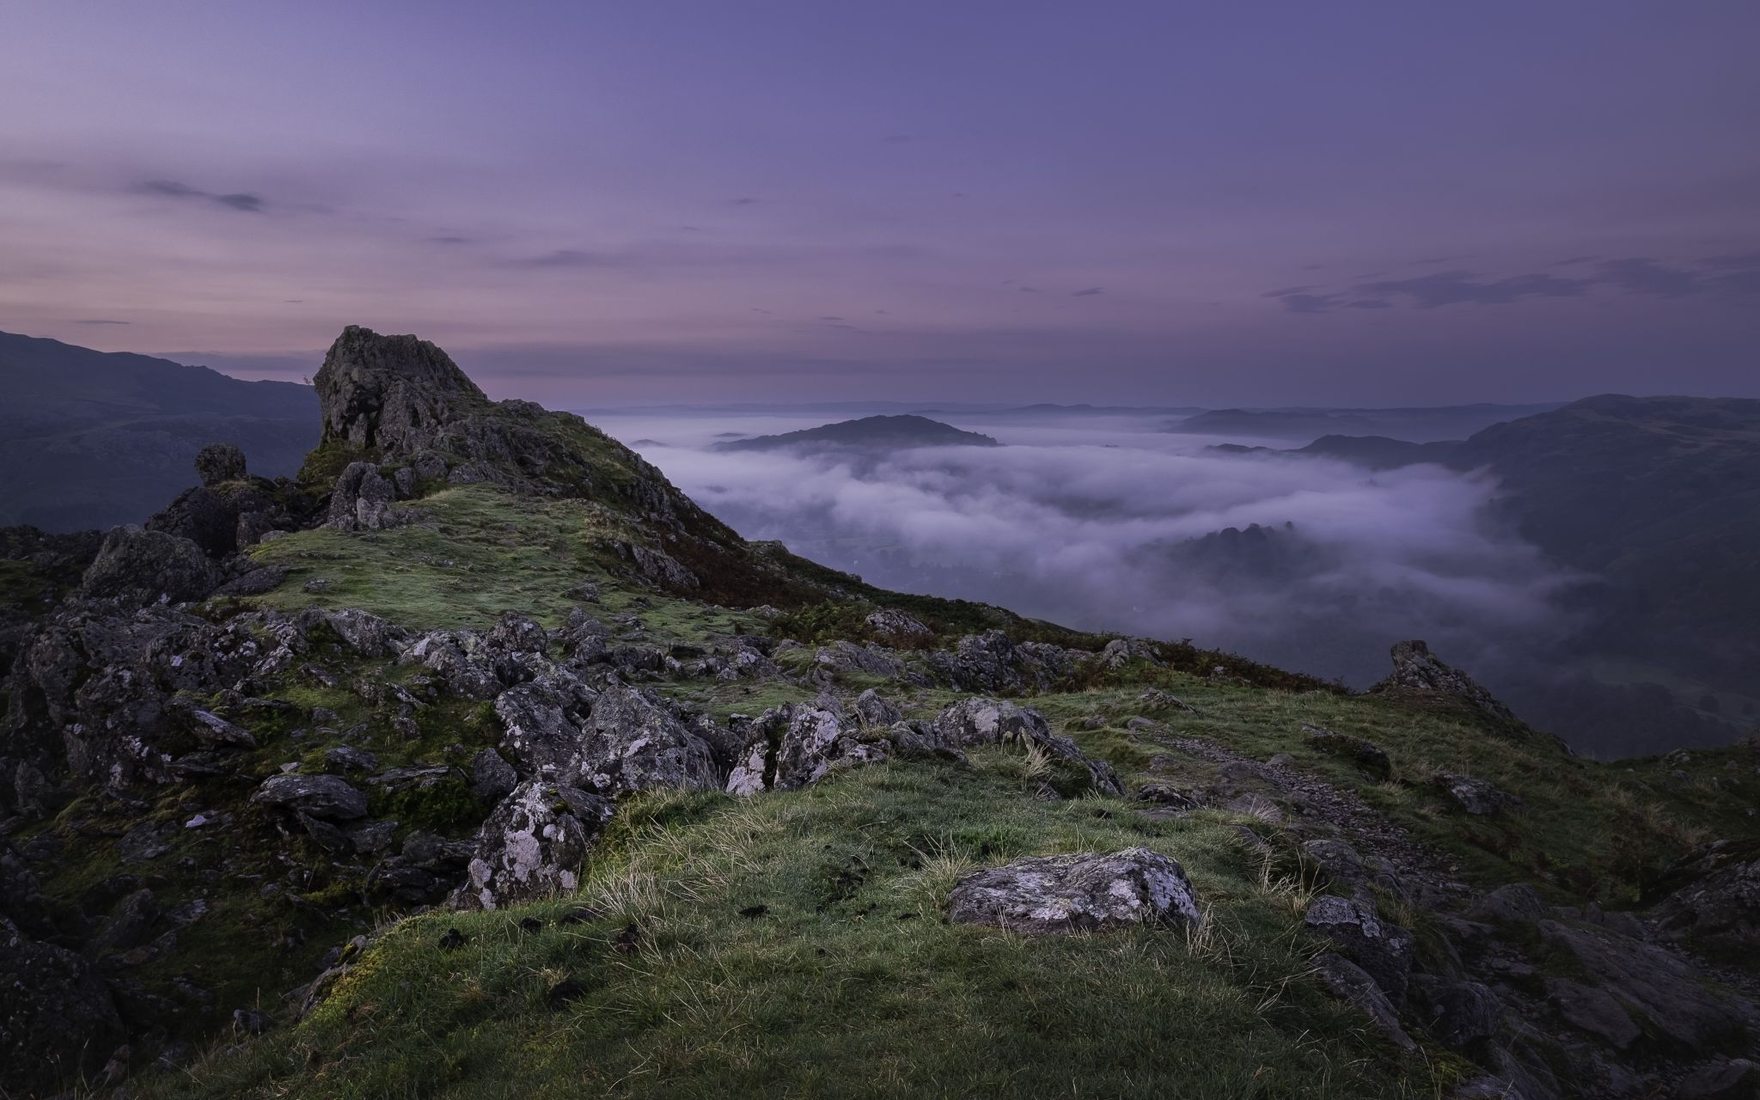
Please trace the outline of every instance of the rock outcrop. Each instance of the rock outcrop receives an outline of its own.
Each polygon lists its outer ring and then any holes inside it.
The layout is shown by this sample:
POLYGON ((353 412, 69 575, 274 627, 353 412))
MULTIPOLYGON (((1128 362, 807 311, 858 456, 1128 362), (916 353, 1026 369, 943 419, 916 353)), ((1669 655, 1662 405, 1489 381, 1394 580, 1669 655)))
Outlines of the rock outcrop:
POLYGON ((453 905, 462 908, 495 909, 514 902, 546 897, 573 890, 578 884, 580 867, 589 849, 614 813, 611 801, 567 785, 530 780, 511 791, 481 827, 468 867, 469 882, 453 896, 453 905))
POLYGON ((1397 642, 1391 649, 1393 671, 1388 677, 1369 688, 1368 692, 1416 701, 1449 704, 1463 707, 1495 722, 1510 725, 1520 725, 1520 721, 1510 709, 1465 673, 1446 664, 1434 655, 1422 639, 1397 642))
POLYGON ((1107 854, 1074 854, 1023 859, 965 877, 951 890, 947 915, 953 922, 996 925, 1011 931, 1036 934, 1096 931, 1142 924, 1193 925, 1202 919, 1192 886, 1177 861, 1143 847, 1107 854))
POLYGON ((313 381, 319 397, 322 420, 321 444, 338 443, 358 451, 370 451, 385 459, 411 456, 434 445, 450 425, 489 406, 486 396, 440 347, 411 335, 383 336, 361 326, 350 326, 334 341, 313 381))

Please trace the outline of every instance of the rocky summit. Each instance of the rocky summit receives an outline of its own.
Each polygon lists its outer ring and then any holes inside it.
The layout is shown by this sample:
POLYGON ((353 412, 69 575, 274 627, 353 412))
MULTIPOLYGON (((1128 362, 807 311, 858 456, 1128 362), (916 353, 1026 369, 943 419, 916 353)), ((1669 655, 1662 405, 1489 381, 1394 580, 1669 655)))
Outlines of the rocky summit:
POLYGON ((737 534, 689 501, 652 466, 576 416, 490 399, 433 343, 347 328, 315 375, 323 435, 297 477, 258 478, 231 445, 200 451, 195 486, 142 526, 74 536, 2 530, 0 789, 0 1095, 156 1097, 963 1095, 1738 1098, 1759 1096, 1760 758, 1752 744, 1607 764, 1574 757, 1417 640, 1397 643, 1391 677, 1364 694, 1186 644, 1076 632, 984 605, 889 592, 737 534))

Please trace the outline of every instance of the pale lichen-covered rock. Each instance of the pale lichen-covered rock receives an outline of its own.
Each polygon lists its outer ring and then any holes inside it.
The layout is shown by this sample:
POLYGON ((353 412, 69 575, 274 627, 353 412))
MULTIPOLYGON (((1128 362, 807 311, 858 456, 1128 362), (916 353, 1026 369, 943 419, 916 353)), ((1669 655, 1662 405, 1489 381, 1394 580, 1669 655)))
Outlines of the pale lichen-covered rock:
POLYGON ((542 781, 527 781, 511 791, 479 829, 475 850, 467 866, 468 881, 451 897, 454 907, 491 910, 516 902, 534 900, 574 890, 579 884, 579 871, 586 854, 615 811, 610 800, 569 786, 542 781))
POLYGON ((862 645, 845 640, 838 640, 817 649, 814 656, 815 667, 833 675, 858 673, 890 681, 900 679, 905 673, 904 663, 895 653, 884 647, 871 644, 862 645))
POLYGON ((719 790, 725 781, 710 746, 664 704, 629 686, 616 682, 596 691, 565 668, 559 667, 533 681, 510 688, 496 697, 495 709, 505 731, 500 747, 521 774, 608 794, 658 787, 719 790))
POLYGON ((725 788, 732 794, 751 794, 764 789, 790 790, 817 783, 835 770, 885 761, 890 749, 885 736, 848 719, 834 701, 824 700, 817 704, 790 704, 768 711, 752 723, 753 738, 738 758, 725 788))
POLYGON ((605 792, 628 791, 657 787, 711 790, 722 788, 723 778, 714 761, 712 749, 665 706, 644 693, 622 684, 608 687, 593 704, 586 731, 590 735, 582 757, 581 776, 591 788, 605 792))
POLYGON ((864 727, 876 729, 890 726, 902 720, 903 714, 895 704, 880 695, 873 689, 867 689, 858 696, 851 707, 855 719, 864 727))
POLYGON ((962 878, 949 895, 948 917, 956 923, 989 924, 1024 933, 1063 933, 1100 930, 1143 924, 1194 925, 1202 920, 1195 893, 1179 862, 1140 846, 1110 854, 1078 854, 1028 858, 962 878))

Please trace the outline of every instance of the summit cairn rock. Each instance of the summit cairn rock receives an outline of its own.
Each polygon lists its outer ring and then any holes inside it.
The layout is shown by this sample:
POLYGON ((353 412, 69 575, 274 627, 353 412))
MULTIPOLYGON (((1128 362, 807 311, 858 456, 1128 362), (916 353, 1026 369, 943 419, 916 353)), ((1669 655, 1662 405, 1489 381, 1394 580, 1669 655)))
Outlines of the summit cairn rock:
POLYGON ((413 455, 431 444, 449 422, 489 405, 485 395, 440 347, 411 335, 381 335, 361 326, 348 326, 332 345, 314 381, 323 414, 322 443, 342 443, 359 450, 376 450, 384 457, 413 455))

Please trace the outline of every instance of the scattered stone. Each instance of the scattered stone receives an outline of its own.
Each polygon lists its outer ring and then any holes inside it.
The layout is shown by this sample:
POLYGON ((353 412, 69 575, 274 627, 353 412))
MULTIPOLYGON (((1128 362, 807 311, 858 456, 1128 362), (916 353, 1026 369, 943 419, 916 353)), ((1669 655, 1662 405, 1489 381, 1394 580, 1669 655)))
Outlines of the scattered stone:
POLYGON ((1132 663, 1142 663, 1157 667, 1162 664, 1153 641, 1137 638, 1115 638, 1107 643, 1099 655, 1100 663, 1109 670, 1117 671, 1132 663))
POLYGON ((199 738, 212 744, 243 748, 255 748, 258 742, 247 730, 207 710, 192 707, 182 710, 189 720, 189 725, 199 738))
POLYGON ((325 752, 325 762, 328 767, 341 771, 369 772, 377 769, 379 761, 376 755, 366 750, 344 745, 330 748, 325 752))
POLYGON ((1197 924, 1201 918, 1193 890, 1180 865, 1170 858, 1144 848, 1133 848, 1106 855, 1080 854, 1029 858, 967 876, 955 886, 949 897, 948 918, 957 923, 989 924, 1025 933, 1063 933, 1106 929, 1138 924, 1197 924))
POLYGON ((295 774, 282 774, 267 779, 250 798, 251 802, 306 815, 322 821, 345 821, 364 817, 367 812, 367 798, 365 794, 340 778, 327 775, 308 776, 295 774))
POLYGON ((1085 769, 1092 789, 1101 794, 1122 795, 1125 788, 1108 762, 1089 758, 1069 738, 1053 735, 1043 717, 1037 711, 1004 701, 975 696, 955 704, 943 711, 934 721, 933 734, 937 747, 954 749, 996 744, 1012 744, 1035 747, 1053 759, 1077 765, 1085 769))
POLYGON ((1500 812, 1515 801, 1512 797, 1488 781, 1454 773, 1442 772, 1435 776, 1434 782, 1461 811, 1474 816, 1491 816, 1500 812))
POLYGON ((472 760, 470 788, 473 795, 483 801, 498 802, 517 786, 519 777, 514 768, 509 764, 492 747, 481 750, 472 760))

